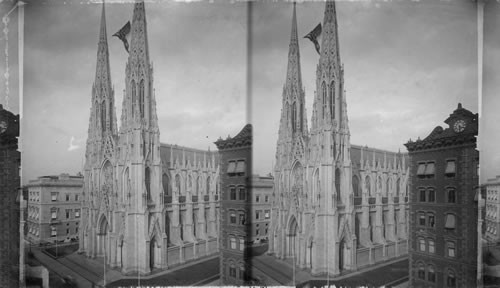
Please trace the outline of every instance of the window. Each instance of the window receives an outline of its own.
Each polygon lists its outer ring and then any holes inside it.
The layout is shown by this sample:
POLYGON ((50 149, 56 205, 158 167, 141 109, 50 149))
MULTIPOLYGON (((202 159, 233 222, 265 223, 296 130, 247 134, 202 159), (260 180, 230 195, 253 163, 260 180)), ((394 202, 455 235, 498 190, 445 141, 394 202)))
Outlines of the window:
POLYGON ((245 271, 243 267, 240 267, 239 270, 239 277, 240 279, 244 279, 245 271))
POLYGON ((428 222, 427 223, 428 227, 434 228, 435 226, 435 217, 433 213, 429 213, 427 214, 427 218, 428 222))
POLYGON ((446 163, 445 175, 448 177, 454 177, 456 173, 456 164, 455 160, 447 160, 446 163))
POLYGON ((426 225, 426 221, 425 214, 422 212, 421 211, 418 215, 418 223, 420 226, 424 226, 426 225))
POLYGON ((230 223, 232 224, 236 224, 236 213, 234 212, 230 212, 230 223))
POLYGON ((75 209, 75 218, 79 218, 80 216, 80 209, 75 209))
POLYGON ((236 189, 235 187, 231 187, 230 190, 230 200, 236 200, 236 189))
POLYGON ((456 192, 455 188, 448 188, 447 193, 447 202, 450 203, 456 203, 456 192))
POLYGON ((270 210, 265 210, 265 216, 264 214, 265 218, 265 219, 269 219, 270 217, 270 210))
POLYGON ((75 194, 75 201, 79 201, 79 195, 77 194, 75 194))
POLYGON ((51 201, 53 202, 57 201, 57 198, 58 192, 52 192, 51 195, 51 201))
POLYGON ((418 164, 417 173, 417 177, 420 178, 430 178, 434 177, 435 171, 435 163, 433 162, 428 162, 426 163, 420 163, 418 164))
POLYGON ((69 219, 70 217, 70 212, 71 210, 66 209, 65 213, 66 211, 66 219, 69 219))
POLYGON ((260 231, 259 228, 256 228, 255 233, 256 236, 259 236, 260 235, 260 231))
POLYGON ((76 227, 75 231, 77 234, 79 230, 78 227, 76 227))
POLYGON ((418 278, 425 280, 425 269, 423 265, 424 264, 419 264, 418 269, 418 270, 417 274, 418 278))
POLYGON ((447 252, 447 256, 450 257, 456 257, 455 248, 455 242, 449 241, 446 242, 447 252))
POLYGON ((239 241, 239 250, 242 251, 244 250, 245 246, 245 240, 242 238, 240 238, 239 241))
POLYGON ((236 249, 236 239, 233 237, 231 237, 230 240, 230 248, 232 249, 236 249))
POLYGON ((265 201, 266 203, 269 202, 269 197, 267 194, 265 197, 265 201))
POLYGON ((421 202, 425 202, 426 200, 426 193, 425 189, 421 188, 420 190, 419 188, 419 201, 421 202))
POLYGON ((446 278, 447 278, 446 283, 447 283, 447 287, 456 287, 456 280, 455 273, 452 271, 448 271, 448 274, 446 278))
POLYGON ((66 201, 70 201, 70 195, 68 194, 66 194, 66 201))
POLYGON ((434 254, 435 252, 435 243, 433 239, 428 239, 428 249, 429 251, 427 252, 434 254))
POLYGON ((239 189, 239 200, 246 200, 246 192, 245 188, 241 187, 239 189))
POLYGON ((67 235, 71 234, 70 233, 70 229, 67 229, 66 232, 67 235))
POLYGON ((52 209, 51 210, 51 218, 52 220, 57 219, 57 210, 58 209, 54 208, 52 209))
POLYGON ((245 162, 244 160, 238 160, 236 164, 235 173, 239 176, 244 176, 245 174, 246 167, 245 162))
POLYGON ((230 176, 234 176, 235 175, 236 165, 237 162, 235 161, 229 161, 228 164, 227 174, 230 176))
POLYGON ((434 266, 430 265, 428 265, 428 267, 427 280, 431 282, 435 282, 436 278, 434 266))
POLYGON ((453 214, 446 214, 445 223, 445 229, 449 229, 451 230, 455 229, 456 221, 455 215, 453 214))
POLYGON ((239 216, 239 224, 241 225, 245 225, 246 221, 245 220, 245 213, 240 213, 239 216))
POLYGON ((424 239, 422 238, 417 239, 419 240, 419 251, 425 252, 426 250, 426 244, 424 239))
POLYGON ((260 212, 262 211, 258 210, 257 210, 255 215, 256 215, 255 219, 258 220, 260 219, 260 212))
POLYGON ((57 231, 55 226, 51 226, 51 237, 53 237, 57 236, 57 231))
POLYGON ((434 188, 429 188, 427 191, 428 195, 427 202, 435 202, 435 192, 434 188))
POLYGON ((234 266, 230 266, 229 271, 230 278, 231 277, 236 278, 236 268, 234 266))
POLYGON ((256 202, 260 202, 260 195, 256 195, 256 202))

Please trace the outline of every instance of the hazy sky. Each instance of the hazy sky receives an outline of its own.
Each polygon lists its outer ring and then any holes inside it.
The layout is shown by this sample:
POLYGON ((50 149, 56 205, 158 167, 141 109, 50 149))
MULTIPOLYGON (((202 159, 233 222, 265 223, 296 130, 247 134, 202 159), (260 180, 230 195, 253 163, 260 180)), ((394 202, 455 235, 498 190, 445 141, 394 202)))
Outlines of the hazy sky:
POLYGON ((481 128, 480 132, 481 142, 480 169, 482 184, 486 180, 500 174, 500 115, 499 111, 500 105, 500 5, 498 2, 488 1, 485 6, 484 11, 484 19, 483 78, 483 92, 481 128))
MULTIPOLYGON (((337 14, 341 60, 345 67, 345 84, 348 113, 352 144, 362 145, 394 151, 407 151, 403 144, 410 139, 424 138, 438 125, 445 126, 444 120, 456 109, 459 102, 474 113, 478 113, 477 86, 477 15, 474 1, 439 1, 337 2, 337 14)), ((253 13, 253 42, 251 48, 253 59, 253 78, 252 119, 254 126, 254 167, 259 174, 270 173, 274 161, 282 99, 282 91, 285 81, 293 5, 289 3, 266 3, 255 3, 253 13)), ((312 102, 314 97, 316 68, 319 58, 310 40, 302 38, 323 20, 324 2, 296 4, 303 85, 305 86, 307 119, 310 128, 312 102)))
MULTIPOLYGON (((146 3, 150 57, 154 71, 154 82, 161 141, 195 148, 216 150, 214 141, 229 134, 233 136, 245 126, 247 21, 246 4, 169 3, 146 3)), ((38 176, 65 172, 74 174, 82 169, 89 121, 92 83, 94 82, 101 4, 80 4, 81 0, 67 5, 60 1, 33 1, 26 6, 25 25, 25 83, 23 171, 23 183, 38 176)), ((111 36, 132 18, 133 5, 106 1, 106 11, 112 82, 114 86, 117 117, 120 120, 127 54, 120 39, 111 36)))

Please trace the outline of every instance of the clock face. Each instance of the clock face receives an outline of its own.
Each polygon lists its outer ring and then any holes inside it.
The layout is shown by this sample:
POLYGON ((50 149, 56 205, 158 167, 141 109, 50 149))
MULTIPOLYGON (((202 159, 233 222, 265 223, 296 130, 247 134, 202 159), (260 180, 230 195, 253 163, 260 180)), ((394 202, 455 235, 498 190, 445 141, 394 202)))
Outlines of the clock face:
POLYGON ((455 132, 460 132, 464 131, 464 130, 466 126, 466 122, 463 120, 458 120, 454 123, 453 127, 455 132))
POLYGON ((4 121, 0 121, 0 134, 4 133, 7 129, 7 123, 4 121))

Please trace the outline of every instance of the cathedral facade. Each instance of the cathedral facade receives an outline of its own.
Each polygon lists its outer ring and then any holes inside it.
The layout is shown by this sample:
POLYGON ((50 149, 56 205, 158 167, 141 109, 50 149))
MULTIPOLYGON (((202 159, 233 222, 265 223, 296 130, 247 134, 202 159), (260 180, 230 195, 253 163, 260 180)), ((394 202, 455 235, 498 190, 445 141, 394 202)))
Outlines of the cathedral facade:
POLYGON ((85 158, 82 215, 80 234, 80 252, 90 257, 103 257, 106 264, 119 269, 125 274, 132 273, 148 274, 154 269, 166 269, 170 266, 206 256, 218 253, 218 157, 217 153, 161 143, 156 110, 156 103, 153 85, 153 70, 149 55, 145 7, 143 2, 136 2, 134 7, 131 29, 129 53, 125 75, 125 88, 122 107, 121 126, 118 130, 111 79, 104 4, 102 11, 95 80, 92 89, 92 101, 85 158))
POLYGON ((306 101, 301 78, 300 59, 297 30, 296 9, 294 4, 288 59, 287 75, 282 95, 282 107, 277 147, 271 221, 269 233, 269 253, 281 259, 288 259, 301 269, 309 269, 313 275, 326 274, 335 275, 407 254, 408 208, 408 156, 404 154, 351 145, 347 113, 346 94, 344 89, 343 68, 340 59, 335 1, 326 1, 319 61, 316 73, 316 90, 312 112, 311 129, 308 128, 305 106, 306 101))

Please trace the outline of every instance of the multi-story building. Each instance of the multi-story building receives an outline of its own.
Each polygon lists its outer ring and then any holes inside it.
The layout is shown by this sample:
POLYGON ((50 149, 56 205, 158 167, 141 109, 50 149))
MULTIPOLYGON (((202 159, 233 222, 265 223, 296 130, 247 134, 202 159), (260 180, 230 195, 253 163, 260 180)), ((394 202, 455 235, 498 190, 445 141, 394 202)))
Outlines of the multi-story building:
POLYGON ((457 109, 444 121, 449 127, 444 128, 437 126, 424 140, 410 141, 405 144, 408 149, 410 157, 411 189, 410 198, 410 249, 409 258, 411 287, 476 287, 477 251, 477 236, 478 214, 476 197, 478 182, 478 168, 479 154, 476 148, 476 137, 478 133, 478 115, 465 109, 459 104, 457 109))
POLYGON ((20 222, 20 204, 17 200, 20 186, 20 177, 19 172, 21 155, 18 149, 19 123, 19 116, 12 113, 6 110, 0 104, 0 214, 0 236, 0 287, 18 287, 20 282, 19 266, 20 260, 19 256, 20 248, 19 246, 20 234, 19 226, 20 222))
POLYGON ((43 176, 29 182, 26 186, 28 190, 27 207, 27 239, 31 242, 36 244, 47 242, 52 242, 69 241, 78 239, 81 219, 81 204, 83 188, 83 175, 72 176, 68 174, 62 174, 54 176, 43 176))
POLYGON ((291 35, 289 47, 287 73, 282 96, 282 106, 274 173, 274 188, 269 239, 269 253, 281 259, 290 258, 299 268, 310 269, 312 274, 324 274, 337 275, 407 254, 407 184, 408 178, 407 155, 365 147, 351 145, 347 113, 347 103, 344 82, 344 72, 340 54, 335 1, 327 1, 325 5, 319 61, 316 73, 316 90, 312 108, 311 129, 307 126, 306 104, 301 75, 299 46, 295 4, 293 10, 291 35))
POLYGON ((268 241, 268 234, 271 215, 271 201, 274 183, 274 178, 271 176, 265 176, 253 175, 251 181, 250 194, 251 199, 249 199, 251 207, 251 213, 252 217, 251 224, 251 231, 250 244, 255 244, 268 241))
POLYGON ((252 127, 248 124, 235 136, 231 138, 229 137, 225 140, 220 139, 215 143, 219 149, 220 161, 221 204, 220 231, 220 275, 221 285, 243 285, 251 278, 247 254, 246 246, 250 238, 251 218, 251 204, 250 193, 248 193, 249 183, 251 179, 252 127))
POLYGON ((484 238, 490 243, 494 243, 499 242, 500 238, 500 175, 492 179, 488 179, 482 186, 486 193, 484 212, 485 216, 484 221, 484 238))
POLYGON ((104 4, 102 8, 95 79, 92 87, 91 108, 85 158, 81 232, 79 251, 90 257, 104 257, 107 265, 120 269, 123 273, 148 274, 155 269, 166 269, 170 266, 183 263, 218 253, 218 191, 219 175, 217 153, 160 143, 160 138, 153 81, 153 67, 150 59, 145 5, 143 1, 137 1, 134 5, 130 28, 130 42, 125 72, 125 87, 121 117, 121 126, 119 130, 115 110, 114 92, 112 88, 104 4))

